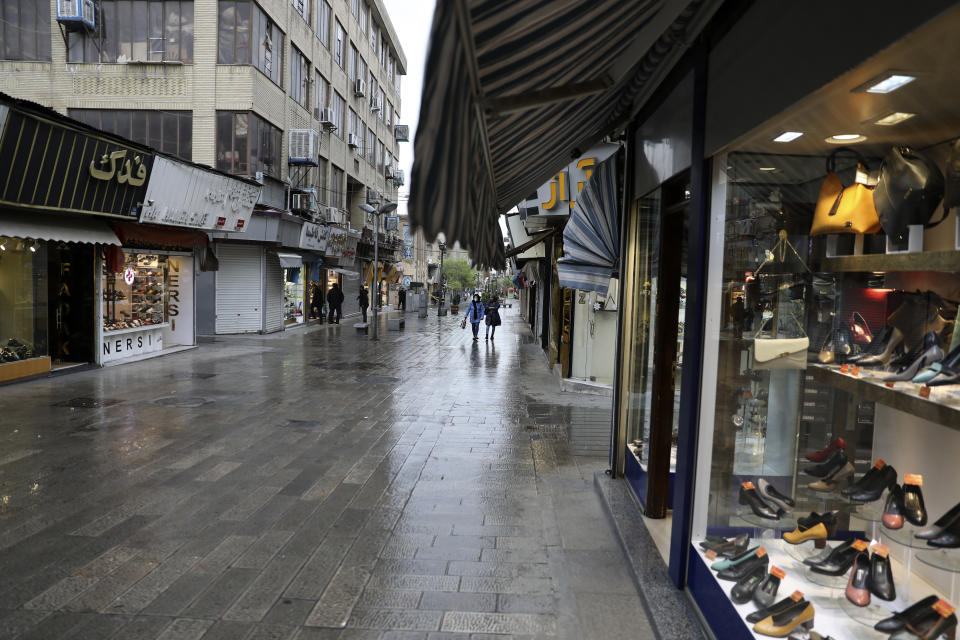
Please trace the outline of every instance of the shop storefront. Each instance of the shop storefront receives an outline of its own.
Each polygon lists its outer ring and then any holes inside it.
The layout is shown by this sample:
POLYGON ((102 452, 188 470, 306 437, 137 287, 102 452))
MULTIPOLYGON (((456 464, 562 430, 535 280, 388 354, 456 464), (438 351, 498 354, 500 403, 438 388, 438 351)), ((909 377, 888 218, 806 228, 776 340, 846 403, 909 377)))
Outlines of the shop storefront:
POLYGON ((324 263, 326 274, 326 287, 325 291, 329 291, 333 284, 337 284, 343 292, 344 300, 342 311, 345 316, 359 314, 359 305, 358 301, 359 289, 362 283, 359 262, 357 258, 358 247, 361 237, 360 231, 332 226, 329 231, 327 244, 324 255, 324 263))
POLYGON ((330 230, 329 226, 304 221, 299 244, 303 261, 300 273, 288 273, 286 294, 292 301, 298 294, 301 298, 298 305, 291 307, 301 309, 301 311, 286 319, 287 324, 307 324, 323 321, 324 289, 322 284, 323 254, 326 248, 330 230), (292 280, 289 276, 293 276, 297 280, 292 280))

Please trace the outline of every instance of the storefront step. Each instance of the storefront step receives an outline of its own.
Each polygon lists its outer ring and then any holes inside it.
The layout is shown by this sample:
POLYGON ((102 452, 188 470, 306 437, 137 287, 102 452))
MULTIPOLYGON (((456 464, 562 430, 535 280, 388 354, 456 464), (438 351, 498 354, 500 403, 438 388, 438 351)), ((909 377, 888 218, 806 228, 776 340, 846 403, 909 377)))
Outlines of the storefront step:
POLYGON ((127 358, 119 359, 104 363, 103 367, 108 367, 135 362, 152 358, 165 356, 189 350, 196 349, 198 345, 184 345, 182 346, 177 346, 164 349, 158 353, 157 352, 141 354, 127 358))
POLYGON ((560 384, 561 390, 567 392, 572 392, 611 397, 612 397, 612 386, 608 384, 571 378, 560 378, 560 384))

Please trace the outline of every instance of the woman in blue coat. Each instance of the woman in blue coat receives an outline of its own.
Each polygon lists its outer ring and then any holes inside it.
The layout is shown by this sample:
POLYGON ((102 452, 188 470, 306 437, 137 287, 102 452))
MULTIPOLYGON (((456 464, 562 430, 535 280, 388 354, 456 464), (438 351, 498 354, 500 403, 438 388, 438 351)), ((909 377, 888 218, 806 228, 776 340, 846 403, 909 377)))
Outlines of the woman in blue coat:
POLYGON ((502 323, 499 314, 500 305, 496 295, 492 295, 485 308, 486 334, 486 340, 493 340, 496 328, 502 323))
POLYGON ((479 294, 474 294, 472 301, 468 304, 465 319, 472 324, 473 338, 474 342, 478 340, 479 326, 484 317, 484 306, 480 298, 479 294))

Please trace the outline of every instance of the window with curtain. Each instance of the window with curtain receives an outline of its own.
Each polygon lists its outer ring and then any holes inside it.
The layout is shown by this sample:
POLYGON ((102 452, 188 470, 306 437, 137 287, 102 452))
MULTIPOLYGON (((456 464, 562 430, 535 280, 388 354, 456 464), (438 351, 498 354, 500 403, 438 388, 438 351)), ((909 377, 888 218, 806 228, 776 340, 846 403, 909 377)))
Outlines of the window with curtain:
POLYGON ((345 136, 345 118, 346 100, 336 91, 333 92, 331 107, 333 111, 333 120, 336 127, 333 133, 343 140, 345 136))
POLYGON ((352 85, 357 78, 357 68, 358 52, 355 46, 351 42, 349 49, 348 70, 351 83, 352 85))
POLYGON ((384 160, 384 152, 385 150, 383 142, 377 140, 376 147, 376 167, 379 172, 382 173, 384 168, 383 162, 384 160))
POLYGON ((370 24, 370 36, 369 40, 372 52, 373 52, 374 56, 378 55, 378 46, 380 39, 380 29, 376 23, 371 19, 370 24))
POLYGON ((380 63, 382 68, 387 69, 388 46, 384 35, 381 39, 380 52, 380 63))
POLYGON ((328 192, 329 184, 327 173, 328 171, 328 160, 319 157, 317 171, 317 197, 319 205, 327 205, 330 201, 328 192))
POLYGON ((315 72, 314 108, 321 110, 328 106, 330 87, 329 83, 319 72, 315 72))
POLYGON ((384 90, 381 88, 378 95, 380 106, 381 104, 381 109, 378 113, 378 119, 383 120, 384 116, 385 107, 387 103, 384 90))
POLYGON ((259 6, 246 0, 220 0, 219 5, 218 30, 218 64, 252 64, 279 86, 281 86, 284 34, 259 6))
POLYGON ((0 0, 0 55, 4 60, 51 61, 51 38, 50 3, 42 0, 0 0))
POLYGON ((119 135, 188 161, 192 161, 192 112, 188 111, 113 110, 89 109, 68 109, 68 116, 101 130, 119 135))
POLYGON ((351 13, 355 18, 359 19, 359 14, 360 0, 350 0, 350 9, 351 13))
POLYGON ((371 167, 375 166, 375 157, 376 137, 374 128, 368 129, 365 145, 366 150, 365 157, 368 163, 371 167))
POLYGON ((363 34, 367 34, 367 27, 369 15, 369 7, 366 2, 362 2, 359 11, 359 23, 360 29, 363 34))
POLYGON ((393 115, 393 107, 391 103, 387 101, 384 108, 384 117, 385 123, 388 128, 392 127, 393 115))
POLYGON ((310 23, 310 0, 291 0, 291 3, 297 13, 308 23, 310 23))
POLYGON ((291 49, 291 70, 290 87, 289 92, 291 97, 299 104, 305 108, 308 108, 309 63, 307 59, 297 48, 292 46, 291 49))
POLYGON ((335 20, 334 60, 342 70, 344 67, 344 53, 345 31, 339 20, 335 20))
POLYGON ((329 3, 324 0, 319 0, 317 10, 317 16, 316 33, 322 44, 329 49, 330 45, 330 34, 332 9, 329 3))
POLYGON ((281 130, 253 112, 238 112, 218 111, 216 125, 217 153, 217 169, 238 175, 253 176, 258 172, 280 179, 281 130))
POLYGON ((345 184, 344 171, 335 165, 331 165, 330 184, 328 192, 330 196, 330 205, 341 209, 345 208, 344 193, 345 184))
MULTIPOLYGON (((97 37, 84 31, 67 32, 67 61, 75 63, 123 63, 129 61, 178 61, 184 63, 193 63, 194 4, 192 0, 101 0, 103 41, 102 51, 97 48, 97 37)), ((49 35, 46 42, 49 47, 49 35)))

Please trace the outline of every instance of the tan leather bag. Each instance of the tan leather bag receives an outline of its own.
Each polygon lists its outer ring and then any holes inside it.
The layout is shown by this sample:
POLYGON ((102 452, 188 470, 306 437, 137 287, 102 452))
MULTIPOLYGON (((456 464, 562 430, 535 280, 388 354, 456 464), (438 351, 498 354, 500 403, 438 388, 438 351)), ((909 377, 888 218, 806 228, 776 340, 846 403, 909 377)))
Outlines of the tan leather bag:
POLYGON ((857 154, 859 160, 858 165, 864 169, 868 168, 861 155, 851 149, 843 147, 832 152, 826 161, 828 174, 822 185, 819 193, 810 234, 811 236, 841 233, 875 234, 883 229, 873 201, 873 188, 858 182, 845 188, 835 171, 835 155, 841 151, 851 151, 857 154))

